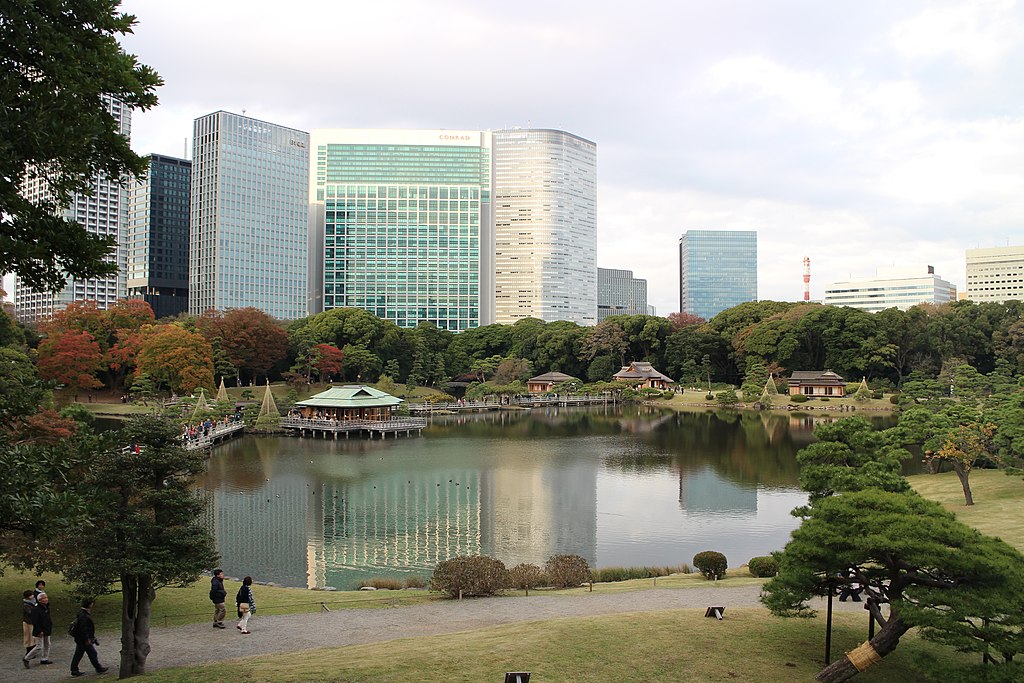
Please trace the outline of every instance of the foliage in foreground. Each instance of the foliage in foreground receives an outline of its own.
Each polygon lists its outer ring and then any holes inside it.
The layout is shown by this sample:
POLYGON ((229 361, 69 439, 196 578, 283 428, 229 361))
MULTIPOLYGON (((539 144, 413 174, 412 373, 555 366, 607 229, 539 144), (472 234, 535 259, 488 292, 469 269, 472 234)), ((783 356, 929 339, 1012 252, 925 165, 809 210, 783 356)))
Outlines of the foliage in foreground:
POLYGON ((496 559, 483 556, 460 556, 439 562, 430 581, 430 590, 441 592, 452 598, 493 595, 509 586, 509 575, 504 563, 496 559))
POLYGON ((724 578, 728 565, 727 559, 725 555, 716 551, 703 551, 696 554, 693 559, 693 566, 708 580, 716 580, 724 578))

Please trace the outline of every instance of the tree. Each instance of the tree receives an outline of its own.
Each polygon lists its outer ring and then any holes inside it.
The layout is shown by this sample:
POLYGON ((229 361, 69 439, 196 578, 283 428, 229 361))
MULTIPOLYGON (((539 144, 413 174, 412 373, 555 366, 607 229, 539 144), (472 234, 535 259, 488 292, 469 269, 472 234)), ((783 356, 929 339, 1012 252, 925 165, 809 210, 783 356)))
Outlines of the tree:
POLYGON ((683 312, 675 312, 668 315, 667 318, 677 330, 689 326, 702 324, 706 321, 702 318, 694 314, 683 312))
POLYGON ((118 0, 81 3, 12 2, 4 6, 0 42, 0 141, 0 272, 14 272, 32 290, 60 291, 69 276, 79 280, 116 273, 117 264, 109 258, 115 246, 114 237, 91 234, 82 224, 64 217, 63 210, 76 192, 88 192, 90 180, 100 173, 112 178, 141 175, 147 166, 145 160, 131 151, 128 138, 120 133, 120 123, 108 113, 102 97, 113 96, 130 109, 145 110, 157 104, 155 90, 162 82, 156 72, 122 50, 117 37, 130 33, 136 17, 118 11, 118 0), (19 193, 26 182, 45 182, 46 198, 32 203, 19 193))
POLYGON ((180 430, 173 421, 154 415, 137 417, 93 454, 81 485, 88 496, 92 520, 102 520, 74 530, 67 542, 72 544, 72 554, 64 574, 87 594, 122 592, 122 618, 120 678, 143 674, 150 649, 149 639, 152 605, 161 586, 185 586, 197 580, 201 572, 215 565, 218 560, 213 538, 203 519, 205 504, 192 488, 196 477, 205 470, 205 455, 200 451, 186 451, 179 442, 180 430))
MULTIPOLYGON (((871 640, 856 650, 873 658, 883 658, 894 650, 903 634, 912 628, 921 627, 923 636, 969 653, 997 653, 998 668, 982 663, 965 665, 965 678, 952 678, 945 671, 943 680, 1020 680, 1024 667, 1012 658, 1024 649, 1024 556, 998 539, 987 537, 961 523, 940 505, 911 492, 896 493, 872 488, 819 499, 809 507, 804 520, 782 552, 775 555, 779 562, 779 574, 765 585, 762 600, 774 614, 785 616, 813 616, 805 601, 825 591, 852 568, 850 580, 864 587, 867 608, 881 627, 871 640), (889 616, 883 615, 882 606, 888 604, 889 616)), ((818 673, 816 679, 831 683, 848 680, 859 672, 849 656, 839 659, 818 673)))
POLYGON ((493 379, 494 383, 499 386, 508 385, 518 381, 524 381, 528 379, 532 373, 531 365, 528 360, 517 358, 509 358, 502 361, 498 366, 495 371, 493 379))
POLYGON ((997 425, 989 424, 972 423, 967 425, 959 425, 947 433, 943 446, 936 451, 929 451, 925 453, 926 460, 940 460, 950 462, 960 481, 964 493, 965 505, 970 506, 974 504, 973 497, 969 482, 970 473, 978 460, 993 453, 992 438, 997 425))
POLYGON ((314 346, 311 355, 313 359, 311 367, 316 370, 319 376, 320 382, 324 382, 325 377, 329 378, 341 372, 344 360, 344 355, 342 351, 333 345, 327 344, 319 344, 314 346))
POLYGON ((260 374, 265 374, 277 363, 286 357, 289 345, 288 333, 270 316, 256 308, 249 307, 238 309, 231 309, 222 314, 217 311, 208 311, 198 318, 197 323, 200 330, 212 345, 216 339, 233 366, 240 372, 247 371, 254 382, 260 374))
POLYGON ((628 342, 625 334, 621 327, 614 321, 604 320, 589 330, 582 340, 580 353, 583 359, 592 360, 599 356, 607 356, 618 362, 620 367, 625 364, 624 355, 628 347, 628 342))
POLYGON ((38 363, 41 376, 48 379, 52 379, 67 386, 73 392, 76 401, 78 394, 81 390, 100 388, 102 384, 95 375, 101 369, 103 357, 94 337, 88 332, 69 331, 58 336, 49 338, 40 345, 38 363))
POLYGON ((137 358, 137 374, 144 373, 165 384, 174 392, 187 394, 200 387, 211 389, 214 385, 213 375, 212 348, 202 335, 187 330, 176 324, 155 326, 145 335, 137 358))
POLYGON ((895 492, 909 491, 909 484, 901 475, 902 462, 910 453, 891 444, 888 434, 874 430, 869 421, 859 417, 850 417, 816 426, 815 433, 818 441, 800 450, 797 455, 800 471, 800 487, 809 492, 811 502, 839 493, 873 488, 895 492))

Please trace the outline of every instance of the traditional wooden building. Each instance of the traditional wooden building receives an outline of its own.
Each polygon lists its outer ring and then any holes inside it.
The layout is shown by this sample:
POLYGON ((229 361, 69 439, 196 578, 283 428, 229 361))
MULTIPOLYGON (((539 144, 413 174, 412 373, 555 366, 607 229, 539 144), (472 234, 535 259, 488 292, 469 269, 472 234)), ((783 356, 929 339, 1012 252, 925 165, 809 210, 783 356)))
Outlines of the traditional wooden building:
POLYGON ((395 409, 403 400, 371 387, 359 385, 334 387, 295 404, 296 408, 303 419, 342 420, 360 420, 383 421, 390 419, 395 409))
POLYGON ((804 395, 810 397, 844 397, 847 384, 842 377, 830 370, 824 371, 793 371, 788 381, 789 395, 804 395))
POLYGON ((543 393, 548 393, 552 392, 555 386, 567 381, 572 381, 581 382, 576 378, 560 372, 549 372, 532 378, 527 381, 527 389, 530 394, 543 393))
POLYGON ((627 366, 623 366, 621 370, 613 375, 613 380, 626 382, 639 388, 653 388, 661 390, 667 390, 670 384, 676 383, 671 378, 658 371, 648 362, 633 361, 627 366))

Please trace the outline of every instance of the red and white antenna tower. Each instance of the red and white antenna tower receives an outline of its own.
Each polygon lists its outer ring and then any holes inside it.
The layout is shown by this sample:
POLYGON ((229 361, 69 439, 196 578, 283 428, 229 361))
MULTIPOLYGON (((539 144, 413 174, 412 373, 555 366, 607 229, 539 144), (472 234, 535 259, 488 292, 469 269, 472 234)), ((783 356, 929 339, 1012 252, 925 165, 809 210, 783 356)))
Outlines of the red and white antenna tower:
POLYGON ((804 257, 803 262, 803 271, 804 293, 803 301, 810 301, 810 293, 809 289, 810 277, 810 261, 809 257, 804 257))

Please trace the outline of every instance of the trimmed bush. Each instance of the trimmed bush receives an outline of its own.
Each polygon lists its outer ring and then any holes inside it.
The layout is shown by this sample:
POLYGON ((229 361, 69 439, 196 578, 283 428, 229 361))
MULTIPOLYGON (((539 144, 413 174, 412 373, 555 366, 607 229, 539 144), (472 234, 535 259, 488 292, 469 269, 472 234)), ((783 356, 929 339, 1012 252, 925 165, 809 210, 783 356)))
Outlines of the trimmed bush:
POLYGON ((591 570, 591 578, 596 583, 603 583, 668 576, 677 573, 688 574, 692 572, 689 565, 685 563, 677 566, 645 567, 607 567, 591 570))
POLYGON ((389 578, 375 577, 368 580, 364 580, 360 584, 361 587, 369 586, 379 590, 401 590, 406 586, 402 580, 394 578, 389 578))
POLYGON ((804 403, 809 400, 807 396, 802 394, 797 394, 790 397, 790 402, 795 403, 804 403))
POLYGON ((441 592, 452 598, 463 596, 485 596, 492 595, 509 586, 509 572, 501 561, 493 558, 481 556, 468 556, 466 557, 455 557, 438 563, 430 581, 430 590, 441 592))
POLYGON ((829 402, 831 398, 827 397, 822 397, 818 399, 818 400, 822 402, 829 402))
POLYGON ((748 569, 752 576, 762 578, 774 577, 778 571, 778 564, 774 557, 770 556, 759 556, 751 559, 748 564, 748 569))
POLYGON ((693 559, 693 565, 708 580, 725 578, 727 567, 727 559, 725 555, 719 552, 713 551, 703 551, 695 555, 693 559))
POLYGON ((527 590, 546 585, 546 578, 543 571, 539 566, 528 563, 522 563, 509 570, 510 585, 514 588, 527 590))
POLYGON ((714 400, 715 396, 712 392, 709 391, 705 396, 705 400, 710 401, 714 400))
POLYGON ((406 588, 415 589, 427 588, 427 581, 423 577, 416 575, 406 576, 405 583, 406 588))
POLYGON ((545 566, 545 573, 550 584, 555 587, 562 588, 575 587, 591 581, 591 573, 588 562, 582 557, 577 555, 555 555, 548 559, 545 566))
POLYGON ((885 396, 884 395, 882 390, 876 390, 872 392, 872 398, 875 399, 881 399, 885 396))
POLYGON ((731 388, 719 392, 716 396, 716 399, 719 405, 726 406, 734 406, 739 402, 739 398, 735 390, 731 388))
POLYGON ((894 405, 898 404, 900 400, 900 394, 891 394, 889 398, 889 402, 894 405))

